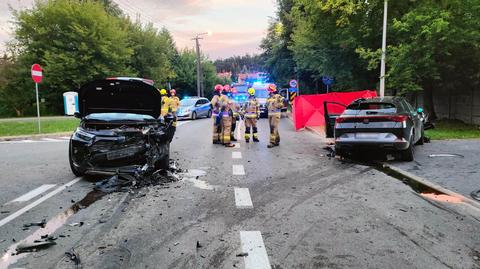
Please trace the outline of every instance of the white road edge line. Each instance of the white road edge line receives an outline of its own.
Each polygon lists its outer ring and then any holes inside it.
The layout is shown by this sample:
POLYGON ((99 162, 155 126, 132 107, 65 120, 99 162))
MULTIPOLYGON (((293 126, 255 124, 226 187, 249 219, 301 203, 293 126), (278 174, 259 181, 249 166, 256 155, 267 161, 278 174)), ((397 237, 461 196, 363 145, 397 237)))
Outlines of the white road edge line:
POLYGON ((242 165, 234 165, 232 166, 233 174, 234 175, 245 175, 245 173, 244 166, 242 165))
POLYGON ((52 188, 56 186, 56 184, 45 184, 15 199, 7 203, 8 204, 14 203, 17 202, 25 202, 30 200, 35 197, 52 188))
POLYGON ((240 209, 249 208, 253 208, 253 204, 251 198, 250 193, 248 188, 234 188, 235 198, 236 207, 240 209))
POLYGON ((242 159, 242 153, 240 152, 232 152, 232 158, 235 159, 242 159))
POLYGON ((25 213, 43 202, 59 193, 69 187, 81 180, 81 177, 79 177, 57 188, 53 191, 38 199, 32 203, 28 205, 8 216, 0 221, 0 227, 1 227, 11 221, 25 213))
POLYGON ((271 269, 271 267, 266 250, 264 244, 262 236, 260 231, 240 231, 241 246, 242 252, 247 253, 249 255, 244 257, 245 269, 271 269))
POLYGON ((49 138, 42 138, 43 141, 54 142, 64 141, 64 140, 49 138))

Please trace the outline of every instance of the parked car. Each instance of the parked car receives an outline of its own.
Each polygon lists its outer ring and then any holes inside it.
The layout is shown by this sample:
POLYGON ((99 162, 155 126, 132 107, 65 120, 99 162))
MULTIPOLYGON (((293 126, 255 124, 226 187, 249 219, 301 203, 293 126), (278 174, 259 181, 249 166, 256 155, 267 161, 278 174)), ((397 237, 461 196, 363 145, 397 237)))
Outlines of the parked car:
POLYGON ((334 132, 336 153, 341 156, 349 155, 353 150, 372 149, 380 149, 386 151, 400 153, 402 159, 406 161, 414 161, 414 144, 424 144, 425 116, 422 109, 415 110, 403 97, 380 97, 370 99, 360 99, 355 101, 346 107, 345 111, 341 115, 329 114, 327 109, 328 120, 331 124, 333 118, 335 118, 334 132))
POLYGON ((180 106, 177 111, 177 119, 190 119, 194 120, 200 117, 206 117, 208 118, 212 116, 212 106, 209 100, 205 98, 201 97, 191 97, 187 98, 181 99, 180 106))
POLYGON ((169 146, 174 134, 175 129, 172 125, 173 117, 160 118, 161 98, 159 91, 152 85, 143 81, 135 79, 126 79, 113 78, 91 82, 78 89, 79 111, 74 115, 82 120, 70 140, 69 151, 69 159, 72 172, 78 176, 103 174, 107 175, 125 172, 132 173, 139 168, 166 169, 169 165, 169 146))

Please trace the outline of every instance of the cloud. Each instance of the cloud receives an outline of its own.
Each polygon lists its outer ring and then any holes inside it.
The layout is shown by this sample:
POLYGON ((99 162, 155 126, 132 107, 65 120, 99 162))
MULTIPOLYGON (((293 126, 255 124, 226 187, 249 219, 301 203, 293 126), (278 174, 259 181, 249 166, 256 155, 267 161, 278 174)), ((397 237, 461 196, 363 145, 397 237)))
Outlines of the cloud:
MULTIPOLYGON (((261 40, 268 26, 269 17, 273 16, 275 8, 275 0, 165 0, 114 0, 125 13, 135 19, 139 14, 141 22, 152 23, 158 28, 165 27, 171 32, 178 47, 193 47, 194 43, 191 39, 196 34, 212 30, 213 34, 202 40, 202 50, 213 58, 224 57, 230 50, 230 55, 247 52, 252 53, 257 51, 261 40)), ((0 51, 3 43, 11 38, 11 34, 9 21, 12 15, 8 7, 10 5, 15 9, 30 8, 35 0, 0 0, 0 51)))

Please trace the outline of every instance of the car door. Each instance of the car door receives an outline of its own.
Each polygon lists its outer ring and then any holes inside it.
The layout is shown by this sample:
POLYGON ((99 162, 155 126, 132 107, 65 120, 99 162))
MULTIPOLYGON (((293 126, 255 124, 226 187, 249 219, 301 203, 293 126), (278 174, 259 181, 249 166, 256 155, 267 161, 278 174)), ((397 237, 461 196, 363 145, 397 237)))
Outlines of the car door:
POLYGON ((404 100, 402 100, 404 106, 408 112, 411 118, 414 125, 415 135, 414 140, 415 138, 415 142, 419 140, 421 136, 422 130, 422 124, 421 115, 419 115, 417 111, 412 107, 408 101, 404 100))
POLYGON ((201 116, 204 117, 202 116, 207 116, 208 110, 207 112, 206 101, 205 99, 200 99, 199 102, 200 106, 199 108, 201 112, 201 116))

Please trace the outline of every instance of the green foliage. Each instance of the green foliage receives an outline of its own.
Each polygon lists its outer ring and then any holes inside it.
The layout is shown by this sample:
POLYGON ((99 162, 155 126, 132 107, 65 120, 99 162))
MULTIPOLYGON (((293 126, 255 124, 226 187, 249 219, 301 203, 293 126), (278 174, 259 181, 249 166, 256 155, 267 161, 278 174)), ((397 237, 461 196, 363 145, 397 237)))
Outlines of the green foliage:
MULTIPOLYGON (((268 70, 276 80, 283 82, 296 73, 302 76, 303 80, 319 82, 324 75, 336 77, 337 83, 333 89, 338 91, 354 89, 373 89, 378 83, 380 66, 384 0, 277 0, 278 6, 277 16, 271 22, 267 35, 262 42, 263 55, 268 70)), ((454 91, 459 88, 478 89, 480 78, 480 0, 406 0, 404 1, 389 1, 387 51, 387 68, 386 79, 387 93, 396 94, 424 93, 427 107, 435 118, 433 103, 434 89, 440 87, 448 88, 454 91)))
MULTIPOLYGON (((5 121, 0 121, 0 136, 12 136, 23 135, 38 134, 38 124, 36 119, 22 119, 13 121, 9 120, 5 121)), ((73 132, 78 126, 79 120, 75 118, 54 119, 43 118, 41 121, 41 129, 42 133, 73 132)))
MULTIPOLYGON (((44 68, 44 79, 40 86, 40 97, 47 101, 41 104, 42 114, 61 114, 63 110, 62 94, 67 91, 75 90, 83 84, 94 79, 117 76, 136 76, 153 79, 158 87, 166 88, 167 83, 171 82, 174 88, 184 89, 189 93, 196 92, 196 55, 191 51, 178 52, 172 37, 167 29, 157 29, 151 24, 143 25, 138 22, 132 22, 112 0, 40 0, 35 2, 33 8, 14 12, 14 41, 8 45, 9 55, 0 61, 0 116, 20 116, 36 114, 35 105, 35 87, 30 77, 30 68, 33 63, 38 63, 44 68)), ((208 91, 218 80, 213 63, 207 59, 203 59, 204 81, 208 91)))
POLYGON ((216 60, 214 63, 216 68, 217 72, 232 72, 232 77, 236 78, 240 72, 241 73, 260 72, 264 70, 263 65, 263 61, 260 55, 250 55, 249 54, 242 56, 234 56, 229 58, 216 60))

